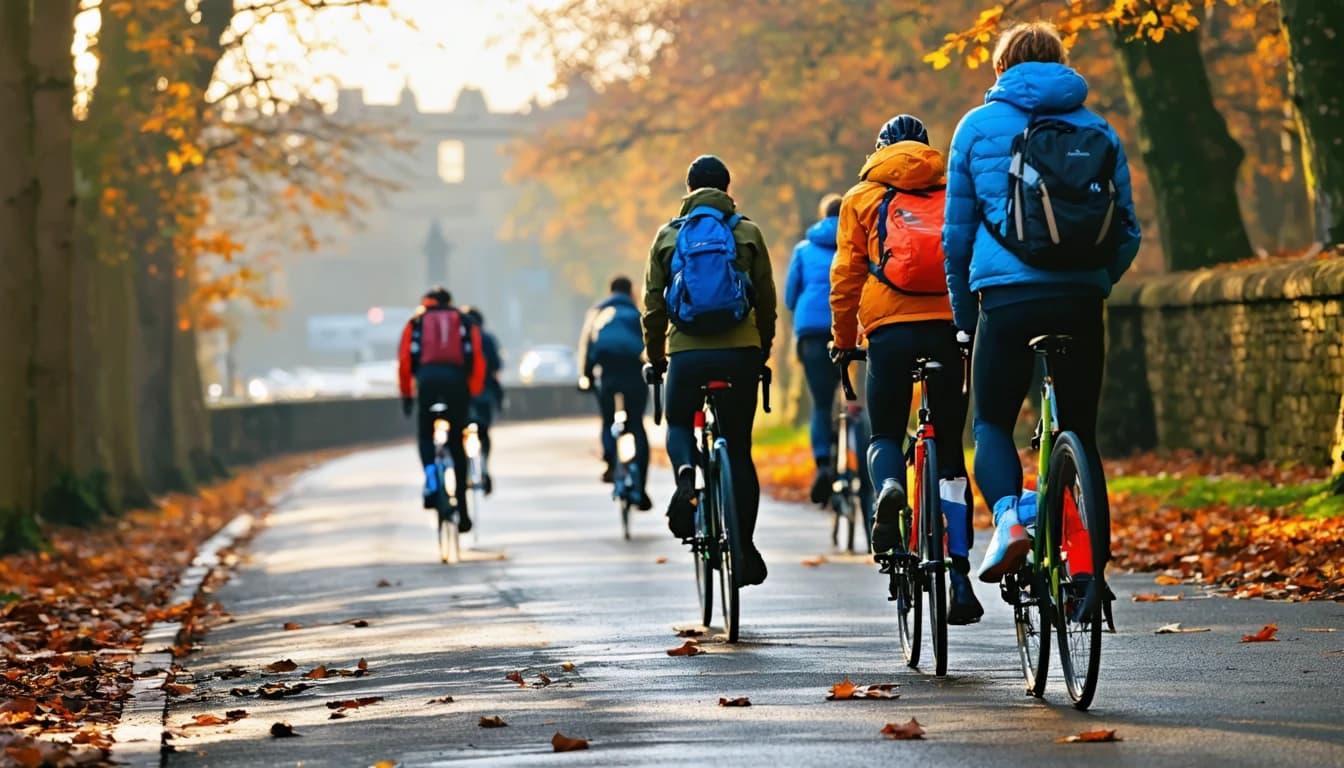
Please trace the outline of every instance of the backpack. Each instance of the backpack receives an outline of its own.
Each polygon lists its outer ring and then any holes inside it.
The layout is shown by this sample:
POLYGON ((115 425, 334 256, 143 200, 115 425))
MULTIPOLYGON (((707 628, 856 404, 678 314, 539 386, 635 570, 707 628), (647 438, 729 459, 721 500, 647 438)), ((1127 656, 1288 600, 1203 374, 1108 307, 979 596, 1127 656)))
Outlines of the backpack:
POLYGON ((460 367, 468 367, 473 354, 470 331, 471 327, 470 321, 460 312, 453 308, 431 308, 421 314, 413 320, 411 349, 412 359, 417 365, 446 365, 460 367))
POLYGON ((695 336, 713 335, 727 332, 744 320, 753 307, 753 293, 749 278, 736 268, 737 248, 733 230, 742 217, 736 214, 729 215, 711 207, 700 206, 670 224, 679 229, 671 264, 672 279, 664 294, 670 323, 681 332, 695 336))
POLYGON ((1118 214, 1118 195, 1115 180, 1119 153, 1108 132, 1094 126, 1077 126, 1059 119, 1032 117, 1023 133, 1014 139, 1009 174, 1009 199, 1006 219, 1001 225, 984 220, 995 239, 1028 266, 1050 271, 1089 270, 1108 267, 1115 256, 1122 216, 1118 214))
POLYGON ((869 271, 877 280, 898 293, 915 296, 945 295, 947 291, 942 240, 945 204, 945 187, 939 186, 917 191, 908 191, 889 186, 879 206, 877 219, 879 256, 877 262, 869 261, 869 271))
POLYGON ((590 346, 591 354, 595 360, 619 361, 638 358, 644 350, 639 310, 634 305, 622 301, 609 304, 601 308, 594 319, 590 346))

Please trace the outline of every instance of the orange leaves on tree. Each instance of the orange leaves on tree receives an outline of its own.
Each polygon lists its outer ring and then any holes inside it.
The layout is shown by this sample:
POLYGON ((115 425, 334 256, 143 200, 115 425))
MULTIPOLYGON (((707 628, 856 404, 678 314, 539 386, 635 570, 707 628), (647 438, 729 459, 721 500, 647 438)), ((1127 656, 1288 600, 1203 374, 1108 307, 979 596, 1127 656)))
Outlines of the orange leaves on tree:
POLYGON ((1280 628, 1275 624, 1267 624, 1260 630, 1254 634, 1244 635, 1241 640, 1242 643, 1272 642, 1277 641, 1276 634, 1280 628))
POLYGON ((903 724, 891 723, 886 724, 880 732, 884 738, 895 740, 922 740, 927 731, 912 717, 908 722, 903 724))
POLYGON ((692 640, 688 640, 681 646, 666 651, 667 655, 674 657, 687 657, 700 655, 705 653, 696 641, 692 640))
POLYGON ((1059 743, 1097 743, 1116 742, 1123 741, 1120 737, 1116 735, 1116 730, 1111 729, 1080 732, 1081 733, 1060 738, 1056 740, 1059 743))
POLYGON ((552 738, 551 743, 555 752, 565 752, 586 750, 589 749, 589 742, 585 739, 568 737, 557 731, 552 738))

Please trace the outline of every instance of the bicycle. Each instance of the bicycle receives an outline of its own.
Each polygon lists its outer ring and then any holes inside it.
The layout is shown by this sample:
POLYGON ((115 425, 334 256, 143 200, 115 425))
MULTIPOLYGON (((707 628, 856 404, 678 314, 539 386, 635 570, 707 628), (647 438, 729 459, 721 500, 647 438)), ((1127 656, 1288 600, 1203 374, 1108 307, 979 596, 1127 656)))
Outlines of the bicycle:
MULTIPOLYGON (((718 571, 721 606, 727 642, 737 643, 740 632, 740 589, 742 585, 737 569, 743 559, 727 441, 715 432, 718 421, 716 395, 732 389, 733 382, 716 380, 701 386, 702 404, 693 421, 699 447, 695 461, 704 481, 697 497, 695 517, 695 534, 690 542, 701 611, 701 624, 709 627, 714 611, 714 570, 718 571)), ((654 423, 662 422, 662 378, 652 366, 645 365, 645 379, 654 389, 654 423)), ((760 378, 763 391, 762 408, 767 413, 771 413, 769 392, 772 375, 770 367, 763 367, 760 378)))
POLYGON ((479 530, 485 493, 485 462, 479 430, 479 425, 475 420, 467 424, 463 434, 464 448, 467 459, 467 488, 470 494, 470 509, 473 513, 472 542, 479 542, 479 530))
POLYGON ((437 514, 437 537, 441 563, 455 564, 461 561, 458 507, 456 496, 456 478, 452 456, 447 447, 450 424, 440 415, 447 413, 448 407, 445 403, 432 403, 429 409, 431 414, 435 414, 433 425, 433 442, 435 449, 435 468, 438 478, 434 504, 437 514))
MULTIPOLYGON (((889 601, 897 603, 898 634, 906 664, 916 669, 920 662, 925 595, 929 603, 930 623, 929 630, 937 677, 945 677, 947 669, 947 567, 943 516, 941 503, 935 433, 929 401, 928 381, 943 371, 943 366, 931 358, 916 358, 911 374, 921 391, 917 428, 906 451, 906 461, 914 469, 914 507, 908 505, 901 515, 900 528, 904 550, 874 554, 881 572, 889 576, 889 601)), ((866 359, 866 350, 854 350, 842 367, 842 385, 847 400, 856 397, 849 373, 847 362, 866 359)))
POLYGON ((1041 413, 1031 445, 1038 452, 1037 513, 1035 524, 1027 527, 1034 541, 1026 564, 1016 572, 1004 576, 1000 584, 1002 598, 1013 608, 1019 654, 1029 695, 1043 697, 1048 670, 1051 626, 1057 635, 1061 668, 1073 706, 1083 711, 1091 705, 1098 682, 1103 621, 1114 633, 1113 596, 1106 585, 1104 570, 1109 559, 1110 537, 1109 507, 1104 503, 1104 478, 1099 476, 1082 442, 1074 432, 1062 429, 1050 362, 1067 354, 1071 336, 1046 335, 1033 338, 1028 344, 1043 363, 1041 413))
POLYGON ((866 446, 862 444, 862 406, 846 392, 846 402, 841 404, 836 422, 836 460, 835 473, 829 505, 833 513, 831 537, 832 545, 839 548, 841 527, 845 523, 845 550, 851 553, 855 551, 855 530, 862 525, 867 550, 871 548, 871 491, 857 466, 850 461, 855 456, 858 462, 865 462, 866 446))
POLYGON ((612 496, 619 509, 622 532, 624 540, 630 540, 630 515, 632 508, 637 508, 642 496, 642 479, 637 461, 636 441, 634 435, 627 426, 629 417, 625 409, 623 394, 618 392, 615 397, 615 410, 611 432, 616 442, 616 459, 612 496))

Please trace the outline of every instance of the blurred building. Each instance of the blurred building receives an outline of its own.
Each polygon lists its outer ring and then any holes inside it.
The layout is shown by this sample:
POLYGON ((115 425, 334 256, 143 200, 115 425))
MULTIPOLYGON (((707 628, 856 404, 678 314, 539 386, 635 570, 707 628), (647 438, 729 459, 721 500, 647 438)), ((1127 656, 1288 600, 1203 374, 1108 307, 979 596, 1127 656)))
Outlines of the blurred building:
POLYGON ((236 315, 236 336, 230 344, 231 369, 245 376, 296 366, 342 366, 394 357, 398 331, 427 285, 446 285, 459 303, 481 306, 489 328, 499 336, 515 366, 523 346, 552 342, 573 343, 582 305, 543 260, 538 242, 526 240, 503 241, 500 236, 517 205, 522 191, 504 180, 509 161, 504 149, 509 142, 534 130, 550 115, 567 112, 566 102, 521 113, 492 113, 480 90, 462 89, 451 112, 423 113, 408 87, 395 104, 368 104, 359 90, 341 90, 333 118, 363 125, 388 125, 407 149, 372 148, 360 162, 365 170, 396 185, 356 222, 313 222, 321 246, 315 253, 296 253, 281 259, 271 287, 284 307, 264 313, 241 309, 236 315))

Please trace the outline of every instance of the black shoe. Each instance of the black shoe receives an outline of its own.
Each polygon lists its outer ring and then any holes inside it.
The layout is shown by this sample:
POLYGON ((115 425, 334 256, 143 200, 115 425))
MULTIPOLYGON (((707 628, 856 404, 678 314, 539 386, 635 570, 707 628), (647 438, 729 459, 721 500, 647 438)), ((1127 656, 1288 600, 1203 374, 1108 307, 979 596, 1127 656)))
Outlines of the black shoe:
POLYGON ((821 505, 825 504, 831 497, 834 482, 831 470, 824 466, 817 469, 810 491, 810 499, 814 504, 821 505))
POLYGON ((482 489, 485 495, 488 496, 492 494, 493 490, 493 483, 491 475, 488 473, 484 473, 482 479, 482 489))
POLYGON ((433 494, 423 495, 423 508, 427 510, 432 510, 437 508, 437 493, 433 494))
POLYGON ((766 580, 768 573, 766 565, 761 555, 754 545, 748 543, 744 548, 740 574, 739 578, 742 586, 749 586, 760 585, 766 580))
POLYGON ((465 534, 470 532, 473 526, 472 520, 465 509, 459 509, 457 513, 458 519, 458 527, 459 533, 465 534))
POLYGON ((959 626, 978 623, 983 615, 984 611, 975 594, 971 583, 967 575, 954 568, 948 572, 950 587, 951 599, 947 617, 947 624, 959 626))
POLYGON ((653 501, 646 492, 641 492, 637 507, 639 511, 647 512, 653 508, 653 501))
POLYGON ((608 465, 604 471, 601 478, 601 482, 606 483, 610 483, 614 482, 615 476, 614 466, 608 465))
POLYGON ((676 488, 667 508, 668 527, 672 534, 680 539, 692 539, 695 534, 695 509, 697 502, 695 486, 695 471, 693 466, 683 466, 677 471, 676 488))
POLYGON ((904 509, 904 490, 896 480, 888 479, 884 483, 875 505, 874 523, 870 539, 873 553, 880 554, 891 551, 902 552, 906 549, 902 539, 900 520, 904 509))

